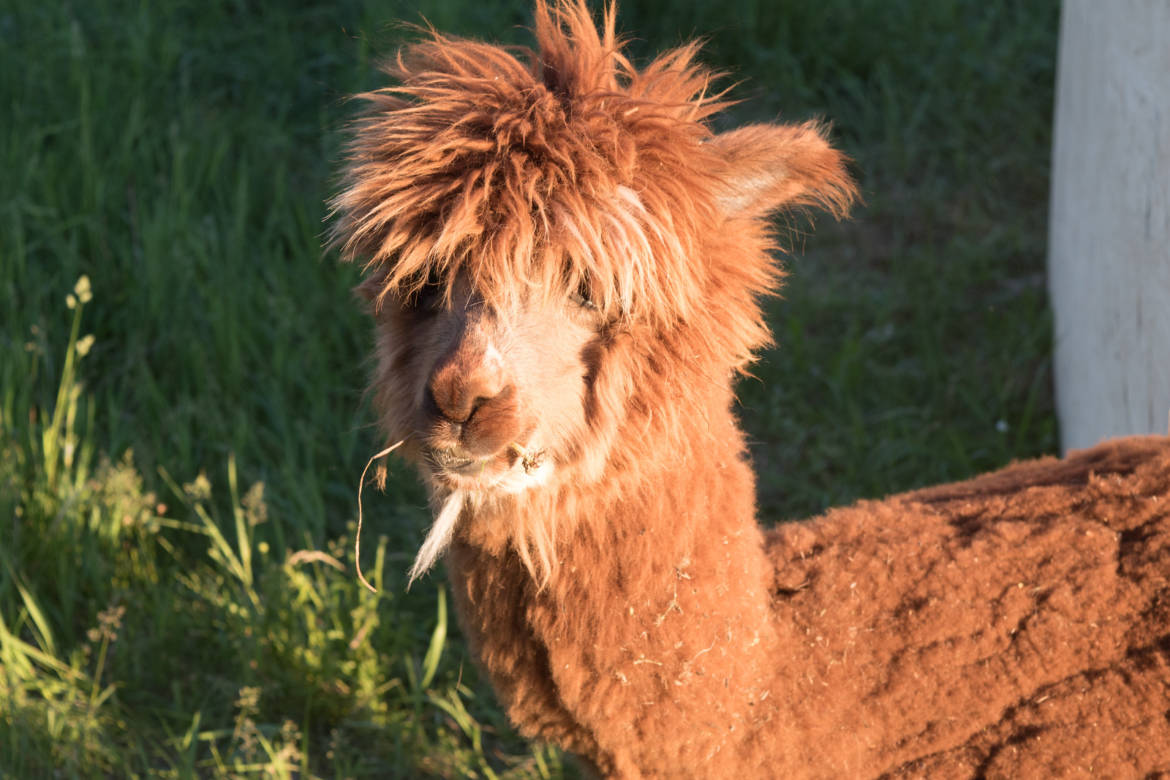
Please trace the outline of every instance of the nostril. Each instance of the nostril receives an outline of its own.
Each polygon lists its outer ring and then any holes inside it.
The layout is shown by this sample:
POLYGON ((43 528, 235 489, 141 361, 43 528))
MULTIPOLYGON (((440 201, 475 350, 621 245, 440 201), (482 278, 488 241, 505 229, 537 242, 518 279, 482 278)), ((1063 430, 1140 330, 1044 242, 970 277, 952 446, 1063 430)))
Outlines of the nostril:
POLYGON ((434 413, 451 422, 462 423, 469 419, 473 410, 471 405, 464 402, 464 398, 458 393, 453 391, 448 387, 432 384, 429 390, 428 397, 434 413))
POLYGON ((428 418, 435 418, 440 417, 447 418, 446 414, 436 398, 434 387, 429 384, 424 395, 424 410, 428 418))
POLYGON ((476 414, 479 410, 479 409, 492 400, 492 397, 484 396, 477 396, 471 400, 470 406, 468 414, 468 419, 476 414))

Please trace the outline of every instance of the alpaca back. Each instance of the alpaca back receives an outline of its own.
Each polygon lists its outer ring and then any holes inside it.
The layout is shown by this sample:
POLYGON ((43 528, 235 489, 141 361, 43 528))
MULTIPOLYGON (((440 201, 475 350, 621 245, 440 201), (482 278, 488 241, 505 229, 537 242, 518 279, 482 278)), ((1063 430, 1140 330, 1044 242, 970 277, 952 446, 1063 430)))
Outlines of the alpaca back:
POLYGON ((808 523, 780 526, 768 535, 767 551, 775 566, 776 620, 803 651, 780 659, 779 672, 797 709, 792 720, 809 730, 803 763, 822 777, 859 771, 933 777, 1005 773, 1011 776, 1062 776, 1090 770, 1106 776, 1135 776, 1170 766, 1170 443, 1164 436, 1110 442, 1062 461, 1051 458, 1018 464, 976 479, 834 510, 808 523))

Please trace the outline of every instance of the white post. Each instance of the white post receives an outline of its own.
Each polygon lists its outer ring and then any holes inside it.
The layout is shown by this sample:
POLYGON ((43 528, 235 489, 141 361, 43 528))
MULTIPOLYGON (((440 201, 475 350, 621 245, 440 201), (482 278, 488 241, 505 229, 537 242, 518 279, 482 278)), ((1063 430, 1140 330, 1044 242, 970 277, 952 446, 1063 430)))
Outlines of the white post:
POLYGON ((1134 433, 1166 433, 1170 422, 1170 0, 1064 0, 1062 14, 1056 97, 1049 249, 1049 288, 1055 321, 1055 384, 1063 447, 1067 449, 1089 446, 1104 438, 1134 433))

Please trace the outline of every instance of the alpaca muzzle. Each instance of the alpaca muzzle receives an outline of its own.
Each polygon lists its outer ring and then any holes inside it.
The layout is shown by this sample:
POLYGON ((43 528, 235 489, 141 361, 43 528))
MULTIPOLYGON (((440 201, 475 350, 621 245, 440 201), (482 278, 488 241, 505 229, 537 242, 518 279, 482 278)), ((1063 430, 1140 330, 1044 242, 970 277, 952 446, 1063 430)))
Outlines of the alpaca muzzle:
MULTIPOLYGON (((427 384, 424 413, 430 430, 429 443, 435 452, 456 454, 447 458, 453 470, 464 465, 460 460, 474 461, 498 455, 509 458, 508 447, 522 435, 525 427, 518 393, 503 355, 488 342, 473 333, 465 335, 433 369, 427 384)), ((440 461, 439 465, 446 468, 448 463, 440 461)))

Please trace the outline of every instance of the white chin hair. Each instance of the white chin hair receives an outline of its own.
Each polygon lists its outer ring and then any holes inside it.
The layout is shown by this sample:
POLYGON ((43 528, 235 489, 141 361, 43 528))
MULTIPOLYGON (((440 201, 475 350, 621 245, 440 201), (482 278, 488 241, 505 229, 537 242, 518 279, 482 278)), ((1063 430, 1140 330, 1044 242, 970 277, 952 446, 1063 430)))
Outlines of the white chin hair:
POLYGON ((487 485, 471 487, 465 486, 455 488, 445 497, 409 571, 408 588, 418 578, 427 572, 450 545, 462 510, 470 498, 477 497, 481 499, 496 491, 503 493, 516 494, 546 484, 555 468, 551 458, 545 458, 526 470, 518 464, 487 485))
POLYGON ((419 577, 430 569, 449 545, 466 498, 465 490, 456 489, 447 496, 434 520, 409 572, 408 588, 419 577))

